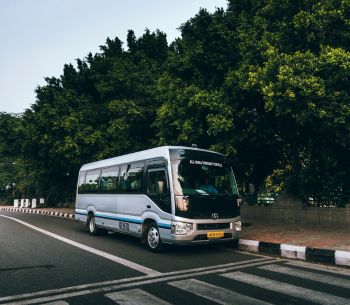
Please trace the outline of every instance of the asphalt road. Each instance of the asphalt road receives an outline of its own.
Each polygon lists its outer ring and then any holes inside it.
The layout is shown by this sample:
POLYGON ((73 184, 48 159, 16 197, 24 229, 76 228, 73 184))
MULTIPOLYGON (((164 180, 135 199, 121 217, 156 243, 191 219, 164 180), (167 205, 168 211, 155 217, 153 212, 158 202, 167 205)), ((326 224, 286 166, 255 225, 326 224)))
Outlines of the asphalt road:
POLYGON ((179 247, 169 247, 165 252, 158 254, 151 253, 135 238, 119 234, 109 234, 105 236, 90 236, 83 225, 73 220, 39 215, 2 212, 0 218, 0 304, 48 304, 55 305, 120 304, 124 305, 157 304, 205 305, 212 304, 350 304, 350 269, 319 265, 240 252, 223 246, 179 247))

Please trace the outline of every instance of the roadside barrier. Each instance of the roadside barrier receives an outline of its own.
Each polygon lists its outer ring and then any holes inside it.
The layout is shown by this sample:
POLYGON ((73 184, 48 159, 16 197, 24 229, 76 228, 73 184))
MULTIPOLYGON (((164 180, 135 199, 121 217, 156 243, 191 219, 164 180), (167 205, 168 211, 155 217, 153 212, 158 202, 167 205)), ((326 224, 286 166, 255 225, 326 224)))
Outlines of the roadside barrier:
MULTIPOLYGON (((31 199, 33 200, 27 199, 14 199, 14 202, 13 207, 16 208, 36 208, 37 206, 37 199, 35 198, 31 199)), ((40 198, 39 200, 40 204, 44 204, 45 202, 44 198, 40 198)))
POLYGON ((70 213, 57 212, 53 211, 41 210, 37 209, 25 208, 5 207, 1 207, 0 210, 1 211, 20 212, 25 213, 36 214, 40 214, 44 215, 60 217, 74 219, 74 214, 70 213))

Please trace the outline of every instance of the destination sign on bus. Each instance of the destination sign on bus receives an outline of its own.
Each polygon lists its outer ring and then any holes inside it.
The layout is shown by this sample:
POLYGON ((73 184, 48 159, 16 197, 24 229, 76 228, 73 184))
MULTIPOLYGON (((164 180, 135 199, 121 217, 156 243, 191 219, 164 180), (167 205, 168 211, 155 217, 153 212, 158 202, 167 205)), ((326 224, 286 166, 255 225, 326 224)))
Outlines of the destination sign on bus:
POLYGON ((194 160, 190 160, 190 164, 200 165, 213 166, 219 167, 223 167, 224 166, 220 163, 205 161, 194 160))

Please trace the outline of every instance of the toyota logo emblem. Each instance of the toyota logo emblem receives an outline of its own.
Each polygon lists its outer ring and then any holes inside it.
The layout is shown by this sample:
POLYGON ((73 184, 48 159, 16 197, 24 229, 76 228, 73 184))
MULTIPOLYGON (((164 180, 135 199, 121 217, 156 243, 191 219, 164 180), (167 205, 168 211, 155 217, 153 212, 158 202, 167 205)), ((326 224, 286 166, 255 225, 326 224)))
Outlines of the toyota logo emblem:
POLYGON ((212 219, 216 220, 216 219, 220 218, 219 217, 218 213, 212 213, 211 215, 212 219))

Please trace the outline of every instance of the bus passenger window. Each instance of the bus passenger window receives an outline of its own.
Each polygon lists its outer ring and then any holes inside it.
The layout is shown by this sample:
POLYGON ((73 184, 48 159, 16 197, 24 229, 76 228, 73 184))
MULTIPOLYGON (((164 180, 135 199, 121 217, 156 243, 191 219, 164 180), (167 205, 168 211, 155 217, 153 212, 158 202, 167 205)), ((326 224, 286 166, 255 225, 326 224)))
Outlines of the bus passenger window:
POLYGON ((142 191, 142 185, 143 169, 144 163, 136 163, 134 164, 130 164, 126 166, 124 165, 121 170, 120 175, 120 183, 119 188, 120 192, 133 193, 141 193, 142 191))
POLYGON ((117 187, 119 168, 117 167, 112 167, 108 168, 102 169, 102 172, 100 180, 100 191, 103 192, 108 193, 112 193, 117 191, 117 187))
POLYGON ((97 193, 99 190, 99 179, 101 171, 99 168, 98 170, 94 170, 88 171, 87 170, 86 177, 84 188, 84 192, 89 193, 97 193))

